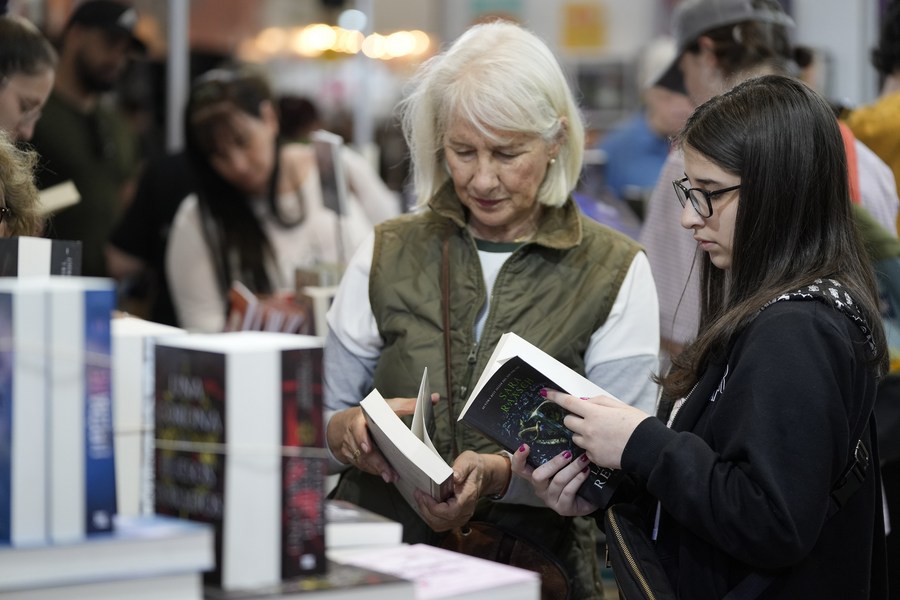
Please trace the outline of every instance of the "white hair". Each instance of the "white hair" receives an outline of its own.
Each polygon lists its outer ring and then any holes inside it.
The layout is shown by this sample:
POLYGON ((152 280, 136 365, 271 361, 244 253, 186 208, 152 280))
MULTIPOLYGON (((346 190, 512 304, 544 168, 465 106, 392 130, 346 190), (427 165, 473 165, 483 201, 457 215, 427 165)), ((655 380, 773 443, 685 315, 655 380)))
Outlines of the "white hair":
POLYGON ((561 67, 551 51, 536 35, 511 22, 496 21, 472 26, 444 52, 426 61, 411 80, 409 92, 399 106, 404 133, 412 158, 414 183, 419 205, 424 205, 449 178, 443 153, 443 141, 450 119, 458 116, 466 119, 487 137, 497 139, 496 132, 537 134, 546 142, 561 144, 555 163, 548 169, 537 195, 537 202, 550 206, 561 206, 575 187, 581 172, 584 149, 584 128, 582 117, 561 67))

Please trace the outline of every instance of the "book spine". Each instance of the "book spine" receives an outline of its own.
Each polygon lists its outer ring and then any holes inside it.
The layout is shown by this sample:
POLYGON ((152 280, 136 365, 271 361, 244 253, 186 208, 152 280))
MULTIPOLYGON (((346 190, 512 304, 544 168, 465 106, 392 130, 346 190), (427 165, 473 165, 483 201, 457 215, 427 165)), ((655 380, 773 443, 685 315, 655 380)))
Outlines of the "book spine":
MULTIPOLYGON (((288 579, 299 576, 324 573, 326 568, 325 545, 325 499, 324 495, 327 461, 324 457, 284 455, 282 459, 282 484, 281 507, 282 520, 281 543, 281 578, 288 579)), ((287 350, 281 353, 282 429, 282 444, 286 447, 324 448, 322 385, 322 348, 287 350)))
POLYGON ((0 238, 0 276, 5 277, 13 277, 18 276, 20 256, 19 249, 19 238, 5 238, 0 238))
POLYGON ((70 276, 81 276, 82 251, 82 242, 77 240, 63 240, 53 239, 51 245, 49 265, 49 272, 51 275, 70 276))
POLYGON ((115 298, 112 290, 89 290, 84 293, 84 411, 85 431, 84 435, 86 532, 90 534, 110 531, 113 527, 113 518, 116 513, 116 490, 111 378, 111 316, 115 306, 115 298))
POLYGON ((46 416, 45 395, 46 366, 44 345, 45 321, 43 293, 37 289, 12 291, 0 294, 0 542, 15 545, 43 544, 47 542, 46 436, 45 423, 46 416))
POLYGON ((55 543, 78 541, 85 536, 85 435, 84 376, 85 372, 84 339, 85 329, 84 294, 74 290, 52 289, 48 287, 48 333, 49 391, 48 395, 49 449, 49 524, 51 541, 55 543))
POLYGON ((14 454, 13 439, 18 434, 13 425, 14 406, 13 386, 15 369, 13 296, 9 293, 2 293, 0 297, 0 543, 12 544, 13 538, 13 469, 14 454))
POLYGON ((155 348, 155 366, 154 370, 155 392, 154 427, 156 436, 154 509, 156 513, 212 524, 215 532, 215 569, 206 572, 203 579, 207 585, 218 586, 222 580, 223 526, 226 475, 224 453, 199 450, 184 450, 165 446, 165 442, 186 443, 194 442, 221 445, 226 444, 225 357, 220 354, 166 346, 157 344, 155 348))

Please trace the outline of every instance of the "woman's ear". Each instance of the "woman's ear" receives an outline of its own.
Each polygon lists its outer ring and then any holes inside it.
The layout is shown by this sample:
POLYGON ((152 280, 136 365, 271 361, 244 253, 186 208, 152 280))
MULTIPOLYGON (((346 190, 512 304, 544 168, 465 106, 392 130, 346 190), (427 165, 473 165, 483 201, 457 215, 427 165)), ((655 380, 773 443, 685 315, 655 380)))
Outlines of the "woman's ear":
POLYGON ((559 124, 559 128, 555 138, 550 147, 550 155, 551 159, 555 159, 560 153, 562 148, 567 142, 569 130, 569 121, 568 117, 560 117, 559 124))

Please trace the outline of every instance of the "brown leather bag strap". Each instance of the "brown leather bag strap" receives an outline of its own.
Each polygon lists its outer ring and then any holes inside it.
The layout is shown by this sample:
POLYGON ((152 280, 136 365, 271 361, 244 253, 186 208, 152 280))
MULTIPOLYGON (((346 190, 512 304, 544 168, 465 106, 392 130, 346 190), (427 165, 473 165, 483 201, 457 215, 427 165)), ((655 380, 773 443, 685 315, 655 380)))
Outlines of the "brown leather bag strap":
POLYGON ((449 250, 450 238, 452 234, 452 225, 443 239, 442 252, 441 277, 441 296, 443 319, 443 329, 445 360, 445 375, 452 454, 455 458, 459 454, 455 432, 456 426, 453 407, 453 394, 451 370, 450 310, 450 269, 449 250))

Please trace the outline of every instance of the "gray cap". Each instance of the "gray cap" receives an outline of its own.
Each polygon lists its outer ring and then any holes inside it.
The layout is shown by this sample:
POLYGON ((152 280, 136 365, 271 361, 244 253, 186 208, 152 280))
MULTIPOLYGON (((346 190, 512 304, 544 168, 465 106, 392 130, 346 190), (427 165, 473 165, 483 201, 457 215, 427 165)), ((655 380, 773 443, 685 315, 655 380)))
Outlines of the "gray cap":
POLYGON ((777 6, 754 7, 752 0, 682 0, 674 10, 672 18, 672 31, 678 48, 675 57, 659 78, 655 84, 686 94, 682 73, 677 65, 686 48, 705 33, 720 27, 751 21, 781 25, 787 27, 794 27, 794 21, 777 6))

